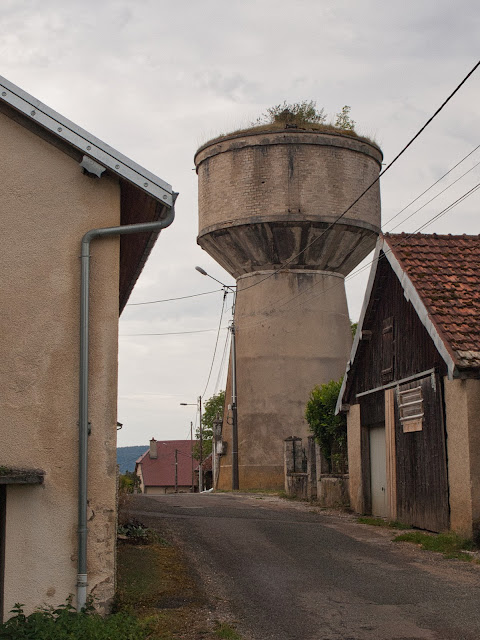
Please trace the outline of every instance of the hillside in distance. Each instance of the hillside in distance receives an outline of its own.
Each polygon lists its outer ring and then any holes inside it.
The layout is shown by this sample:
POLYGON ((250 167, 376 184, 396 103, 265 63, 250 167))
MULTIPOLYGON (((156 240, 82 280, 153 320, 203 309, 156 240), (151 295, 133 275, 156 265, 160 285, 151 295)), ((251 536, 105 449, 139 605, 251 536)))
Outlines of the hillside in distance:
POLYGON ((120 473, 123 474, 127 471, 135 471, 135 463, 138 458, 149 448, 145 445, 140 445, 136 446, 117 447, 117 464, 119 465, 120 473))

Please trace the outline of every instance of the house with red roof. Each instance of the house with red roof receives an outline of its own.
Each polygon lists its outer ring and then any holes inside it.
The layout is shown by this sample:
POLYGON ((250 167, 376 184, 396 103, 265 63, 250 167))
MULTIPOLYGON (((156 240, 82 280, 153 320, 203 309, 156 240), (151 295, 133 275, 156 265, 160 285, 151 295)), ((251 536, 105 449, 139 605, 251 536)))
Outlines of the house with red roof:
POLYGON ((194 471, 198 466, 199 462, 193 456, 193 448, 196 441, 188 440, 155 440, 153 437, 150 441, 150 447, 136 462, 135 472, 139 476, 141 492, 150 495, 193 492, 198 489, 198 476, 196 480, 194 471))
POLYGON ((379 238, 360 319, 336 409, 347 414, 350 503, 354 511, 381 516, 432 531, 453 530, 466 537, 479 537, 480 530, 480 236, 423 234, 388 234, 379 238))

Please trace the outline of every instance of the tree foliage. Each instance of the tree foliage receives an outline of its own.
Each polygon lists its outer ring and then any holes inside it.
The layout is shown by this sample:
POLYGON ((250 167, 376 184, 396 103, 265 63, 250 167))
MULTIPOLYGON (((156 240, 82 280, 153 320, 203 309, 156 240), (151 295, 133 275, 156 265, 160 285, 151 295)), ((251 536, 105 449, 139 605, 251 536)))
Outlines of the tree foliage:
POLYGON ((347 442, 346 419, 343 414, 335 415, 335 409, 342 382, 342 378, 338 381, 333 380, 321 386, 315 386, 311 392, 306 406, 305 417, 319 445, 332 473, 344 473, 346 469, 347 453, 347 442))
POLYGON ((132 494, 140 489, 140 479, 138 475, 133 471, 126 471, 125 474, 119 474, 119 492, 132 494))
MULTIPOLYGON (((213 436, 213 423, 218 413, 223 420, 225 400, 225 391, 220 391, 218 394, 214 395, 208 400, 204 404, 202 416, 202 446, 203 460, 212 452, 213 436)), ((200 457, 200 449, 198 441, 194 446, 194 456, 197 461, 200 457)), ((200 429, 198 425, 195 435, 197 441, 200 437, 200 429)))

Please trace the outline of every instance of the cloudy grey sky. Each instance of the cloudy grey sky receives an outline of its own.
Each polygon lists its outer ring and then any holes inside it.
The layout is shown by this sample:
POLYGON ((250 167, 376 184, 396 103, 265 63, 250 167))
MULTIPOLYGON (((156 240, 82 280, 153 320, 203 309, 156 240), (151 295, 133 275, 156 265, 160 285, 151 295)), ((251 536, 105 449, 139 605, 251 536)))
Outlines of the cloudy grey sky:
MULTIPOLYGON (((273 104, 313 99, 332 116, 348 103, 359 133, 373 137, 381 146, 388 164, 479 59, 480 12, 476 0, 406 0, 394 3, 381 0, 229 0, 155 0, 82 0, 1 0, 0 74, 161 177, 179 191, 176 222, 161 236, 129 302, 145 302, 215 290, 216 284, 194 271, 197 263, 219 279, 232 284, 232 279, 197 246, 197 186, 192 156, 198 146, 213 136, 247 125, 273 104)), ((181 301, 127 306, 120 322, 119 420, 124 423, 118 445, 147 444, 149 438, 186 438, 196 407, 180 407, 180 402, 194 403, 205 387, 216 338, 216 331, 173 336, 133 336, 128 334, 181 332, 217 328, 222 301, 221 292, 181 301)), ((480 134, 478 108, 480 101, 480 74, 480 69, 404 156, 381 180, 383 229, 412 232, 480 182, 480 134), (472 154, 445 179, 393 221, 387 222, 472 150, 472 154), (405 221, 410 215, 457 179, 454 185, 405 221)), ((480 190, 425 228, 425 232, 479 234, 480 190)), ((358 319, 369 269, 346 281, 351 319, 358 319)), ((215 364, 206 398, 219 386, 220 356, 215 364)), ((222 355, 226 332, 221 331, 218 356, 222 355)))

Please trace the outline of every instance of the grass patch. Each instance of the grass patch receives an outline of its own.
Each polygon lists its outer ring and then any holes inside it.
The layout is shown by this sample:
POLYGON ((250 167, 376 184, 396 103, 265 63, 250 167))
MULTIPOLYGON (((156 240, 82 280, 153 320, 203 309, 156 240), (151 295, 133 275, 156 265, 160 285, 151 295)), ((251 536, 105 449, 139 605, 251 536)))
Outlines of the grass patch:
POLYGON ((205 599, 201 595, 195 582, 179 551, 173 547, 156 543, 149 545, 128 545, 120 546, 118 550, 118 584, 116 600, 116 609, 129 612, 135 612, 143 617, 147 617, 157 612, 158 609, 173 609, 192 604, 204 605, 205 599))
POLYGON ((412 528, 409 526, 397 521, 389 521, 382 518, 368 517, 359 517, 357 520, 359 523, 374 526, 404 530, 412 528))
MULTIPOLYGON (((340 129, 332 124, 312 123, 307 123, 297 128, 286 129, 289 133, 304 132, 318 132, 318 131, 329 134, 344 135, 349 136, 378 147, 378 144, 372 139, 366 136, 360 136, 355 131, 351 130, 340 129)), ((210 140, 202 144, 197 151, 197 154, 202 148, 220 141, 225 138, 251 134, 264 133, 275 133, 285 130, 285 123, 272 123, 238 129, 228 133, 221 133, 210 140)))
POLYGON ((419 545, 422 549, 441 553, 447 558, 457 559, 470 562, 476 559, 466 551, 474 550, 473 541, 464 539, 452 532, 439 534, 432 534, 416 531, 402 534, 395 537, 393 541, 400 542, 408 542, 419 545))
POLYGON ((116 603, 115 609, 135 617, 144 628, 144 634, 137 637, 151 640, 198 640, 217 640, 221 638, 236 640, 242 639, 231 626, 225 623, 213 622, 208 601, 182 551, 173 544, 152 543, 147 545, 125 544, 119 545, 117 558, 118 572, 116 603))
POLYGON ((241 637, 231 625, 224 623, 220 623, 217 627, 214 632, 217 637, 226 640, 242 640, 241 637))

